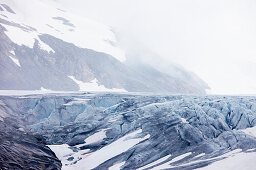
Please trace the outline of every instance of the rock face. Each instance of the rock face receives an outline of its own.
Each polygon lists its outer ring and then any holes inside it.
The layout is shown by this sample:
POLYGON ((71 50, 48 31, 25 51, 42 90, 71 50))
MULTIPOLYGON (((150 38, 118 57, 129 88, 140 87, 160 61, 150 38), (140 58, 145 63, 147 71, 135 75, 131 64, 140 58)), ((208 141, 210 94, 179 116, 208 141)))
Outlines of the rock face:
MULTIPOLYGON (((24 129, 26 133, 16 130, 11 130, 10 134, 24 135, 33 143, 38 143, 38 138, 42 140, 40 145, 42 150, 39 154, 41 159, 43 154, 53 154, 42 144, 47 144, 55 152, 65 168, 78 169, 107 169, 114 166, 123 169, 193 169, 206 166, 214 162, 219 161, 236 152, 246 153, 256 148, 256 138, 245 133, 243 129, 254 127, 256 123, 256 97, 216 96, 160 96, 133 94, 75 93, 77 94, 61 94, 14 96, 0 96, 1 105, 0 110, 2 120, 1 124, 7 128, 24 129), (59 153, 61 149, 68 152, 59 153)), ((52 166, 61 165, 52 157, 47 157, 48 159, 52 158, 52 166)), ((6 145, 1 141, 1 148, 6 145)), ((6 149, 12 149, 8 144, 6 149)), ((25 165, 20 160, 20 166, 25 165)), ((33 147, 39 147, 36 145, 29 145, 33 147)), ((9 138, 4 141, 14 140, 9 138)), ((8 159, 13 155, 9 154, 8 159)))
MULTIPOLYGON (((182 78, 163 73, 149 66, 144 66, 132 67, 117 59, 119 55, 113 56, 115 51, 119 50, 113 42, 114 33, 104 27, 90 23, 83 23, 84 19, 79 20, 76 18, 66 19, 73 14, 67 14, 47 4, 42 5, 40 1, 27 1, 31 7, 26 7, 27 11, 22 11, 24 3, 11 0, 6 2, 5 6, 0 5, 5 10, 1 11, 0 20, 0 76, 2 81, 0 83, 0 90, 39 90, 40 88, 49 89, 56 91, 75 91, 79 90, 88 91, 98 91, 97 88, 82 88, 78 82, 85 83, 89 83, 92 87, 92 81, 96 80, 96 87, 103 86, 107 91, 110 89, 117 89, 117 91, 142 92, 160 92, 181 94, 203 94, 208 87, 204 82, 194 79, 193 76, 181 68, 178 69, 179 72, 186 73, 187 77, 182 78), (37 20, 29 21, 38 15, 38 18, 43 17, 36 9, 41 5, 43 10, 46 5, 47 12, 47 18, 42 18, 42 23, 37 20), (20 17, 25 13, 32 13, 31 18, 27 15, 29 23, 25 23, 26 21, 20 21, 20 17), (27 8, 31 8, 36 5, 32 12, 27 8), (80 28, 79 23, 81 26, 86 25, 86 28, 80 28), (98 46, 104 48, 99 50, 98 46), (98 35, 102 35, 99 40, 98 35), (88 29, 90 35, 87 35, 88 29), (76 81, 69 76, 74 77, 76 81), (18 5, 19 8, 15 9, 18 5), (10 10, 15 12, 14 14, 10 10)), ((175 67, 170 64, 170 69, 175 67)))
POLYGON ((23 128, 16 128, 18 127, 15 120, 7 118, 4 122, 0 121, 0 129, 1 127, 0 134, 0 169, 6 170, 13 169, 23 169, 21 170, 28 169, 39 170, 44 169, 53 170, 57 170, 61 169, 61 163, 56 156, 50 149, 43 140, 43 139, 38 136, 32 135, 24 132, 23 128))

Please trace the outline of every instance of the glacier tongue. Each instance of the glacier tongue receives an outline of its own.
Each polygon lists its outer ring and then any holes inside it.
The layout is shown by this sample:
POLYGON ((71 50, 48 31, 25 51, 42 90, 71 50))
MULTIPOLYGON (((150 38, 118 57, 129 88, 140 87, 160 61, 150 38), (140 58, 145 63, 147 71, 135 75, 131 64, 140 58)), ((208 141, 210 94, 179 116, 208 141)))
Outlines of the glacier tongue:
POLYGON ((176 95, 168 96, 125 93, 126 94, 112 93, 59 93, 18 96, 0 96, 0 111, 6 113, 1 119, 10 126, 41 137, 45 139, 45 143, 54 151, 62 163, 63 169, 111 169, 115 168, 128 169, 152 169, 171 168, 182 169, 211 168, 228 168, 227 164, 235 160, 244 160, 240 163, 246 162, 242 169, 253 169, 253 161, 256 151, 256 137, 251 135, 255 132, 256 118, 256 97, 242 96, 188 96, 176 95))

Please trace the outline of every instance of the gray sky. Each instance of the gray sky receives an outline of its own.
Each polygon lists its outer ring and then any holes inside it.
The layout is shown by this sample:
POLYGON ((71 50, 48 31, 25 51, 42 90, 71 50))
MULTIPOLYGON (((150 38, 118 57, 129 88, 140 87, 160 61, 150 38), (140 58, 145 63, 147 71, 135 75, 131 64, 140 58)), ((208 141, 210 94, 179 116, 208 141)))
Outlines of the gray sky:
POLYGON ((57 0, 64 4, 65 7, 78 14, 113 27, 123 34, 123 40, 132 47, 134 39, 153 51, 163 56, 164 60, 171 62, 175 62, 194 72, 210 85, 212 93, 223 94, 256 94, 256 0, 57 0))

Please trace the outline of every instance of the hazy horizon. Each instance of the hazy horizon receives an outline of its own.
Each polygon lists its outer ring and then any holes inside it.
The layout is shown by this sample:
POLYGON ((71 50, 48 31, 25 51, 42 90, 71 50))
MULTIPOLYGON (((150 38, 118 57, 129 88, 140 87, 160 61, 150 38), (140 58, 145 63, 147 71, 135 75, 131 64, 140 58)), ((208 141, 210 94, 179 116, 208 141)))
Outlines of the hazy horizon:
MULTIPOLYGON (((186 69, 194 72, 211 87, 210 93, 215 94, 256 94, 256 59, 256 49, 254 48, 256 44, 256 23, 254 19, 256 15, 256 2, 251 0, 242 1, 220 0, 215 1, 191 0, 174 1, 162 0, 158 1, 154 0, 132 0, 120 1, 116 0, 104 1, 96 0, 92 1, 86 0, 77 0, 75 4, 70 0, 60 1, 56 0, 69 10, 80 15, 107 25, 112 27, 116 31, 120 37, 120 42, 124 48, 136 48, 140 49, 140 45, 149 49, 163 58, 163 62, 177 63, 186 69)), ((144 56, 143 60, 149 62, 154 62, 154 60, 148 58, 144 56)), ((155 60, 160 60, 156 57, 155 60)))

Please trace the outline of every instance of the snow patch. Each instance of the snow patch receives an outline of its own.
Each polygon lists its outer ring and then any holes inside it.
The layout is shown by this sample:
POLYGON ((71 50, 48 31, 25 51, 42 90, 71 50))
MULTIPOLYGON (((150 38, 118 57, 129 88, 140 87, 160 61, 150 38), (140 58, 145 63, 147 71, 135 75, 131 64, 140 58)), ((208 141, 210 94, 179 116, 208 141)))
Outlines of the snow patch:
POLYGON ((15 53, 12 49, 11 51, 8 51, 13 55, 15 55, 15 53))
POLYGON ((106 134, 106 130, 108 129, 102 129, 101 131, 97 132, 94 134, 90 136, 84 140, 86 142, 83 144, 79 144, 75 146, 78 148, 79 148, 85 145, 93 144, 95 143, 99 143, 103 141, 103 139, 107 137, 106 134))
POLYGON ((81 170, 89 170, 95 168, 106 161, 128 150, 140 142, 145 140, 149 138, 150 136, 149 134, 142 138, 134 138, 134 136, 142 132, 141 128, 138 130, 124 136, 123 137, 100 149, 94 152, 88 153, 88 151, 84 152, 85 151, 81 150, 77 152, 71 152, 71 151, 66 144, 62 145, 50 145, 49 146, 56 155, 61 161, 63 166, 62 169, 65 170, 74 170, 72 169, 81 170), (71 160, 71 162, 67 160, 68 156, 73 156, 74 158, 73 162, 71 160), (75 164, 73 163, 74 161, 79 161, 75 164), (63 147, 63 152, 62 150, 63 147))
POLYGON ((219 156, 207 159, 197 160, 191 162, 178 165, 174 166, 172 165, 168 165, 170 164, 176 161, 177 161, 177 159, 181 160, 180 158, 184 157, 184 155, 182 155, 178 157, 176 157, 176 160, 174 160, 175 158, 169 162, 168 162, 157 167, 155 168, 162 168, 166 169, 171 168, 177 168, 182 169, 182 167, 187 166, 189 166, 197 163, 201 163, 214 160, 227 158, 231 156, 231 157, 238 153, 241 153, 242 150, 241 149, 238 149, 231 151, 219 156))
POLYGON ((142 167, 136 170, 141 170, 149 168, 160 163, 164 161, 170 157, 172 156, 170 155, 168 155, 155 161, 142 167))
POLYGON ((253 127, 241 130, 243 132, 254 137, 256 137, 256 126, 254 127, 253 127))
POLYGON ((247 152, 250 151, 256 151, 256 148, 251 148, 253 149, 248 149, 247 152))
POLYGON ((40 90, 46 92, 52 92, 52 90, 44 88, 45 87, 41 87, 40 90))
POLYGON ((98 80, 96 78, 89 82, 85 82, 75 79, 75 77, 73 76, 67 76, 71 79, 77 84, 78 84, 78 85, 80 89, 80 91, 103 91, 118 92, 127 92, 126 90, 122 89, 115 88, 109 89, 104 86, 105 85, 100 85, 98 84, 98 80))
POLYGON ((17 44, 21 46, 24 45, 30 47, 28 48, 33 48, 33 47, 35 40, 35 36, 32 32, 28 32, 21 29, 17 27, 6 25, 3 26, 8 30, 5 32, 6 34, 11 40, 12 41, 17 44))
POLYGON ((87 145, 90 144, 97 143, 103 141, 103 139, 107 137, 106 134, 106 129, 102 130, 85 139, 85 141, 87 145))
POLYGON ((122 163, 118 163, 110 167, 109 166, 109 170, 120 170, 121 168, 125 163, 126 162, 120 162, 122 163))
POLYGON ((55 53, 55 51, 48 45, 42 41, 38 38, 36 39, 39 41, 39 45, 40 49, 41 49, 48 52, 49 54, 51 52, 55 53))
POLYGON ((74 151, 69 148, 70 146, 66 144, 61 144, 63 145, 47 145, 53 152, 54 150, 54 152, 59 160, 62 161, 66 158, 65 157, 73 153, 73 152, 74 151))
POLYGON ((21 67, 19 60, 11 56, 8 57, 18 66, 21 67))
POLYGON ((205 154, 206 153, 202 153, 200 154, 195 156, 194 158, 198 158, 204 156, 205 154))
POLYGON ((163 164, 153 168, 151 169, 154 170, 165 169, 174 168, 175 166, 170 165, 171 163, 176 162, 183 159, 188 156, 192 154, 193 153, 189 152, 187 153, 186 153, 174 158, 170 161, 167 162, 163 164))
POLYGON ((199 169, 202 170, 226 170, 230 169, 235 170, 250 170, 255 169, 256 152, 248 153, 243 152, 236 154, 229 157, 225 159, 218 161, 217 161, 213 163, 208 166, 199 169))
POLYGON ((186 119, 185 118, 181 118, 181 121, 184 123, 188 123, 186 119))
POLYGON ((12 26, 6 25, 3 26, 8 30, 5 32, 7 36, 11 39, 11 41, 21 46, 24 45, 30 48, 33 48, 35 41, 36 40, 38 40, 40 49, 44 50, 48 52, 56 52, 53 49, 43 42, 39 38, 37 33, 32 31, 25 31, 20 28, 12 26))

